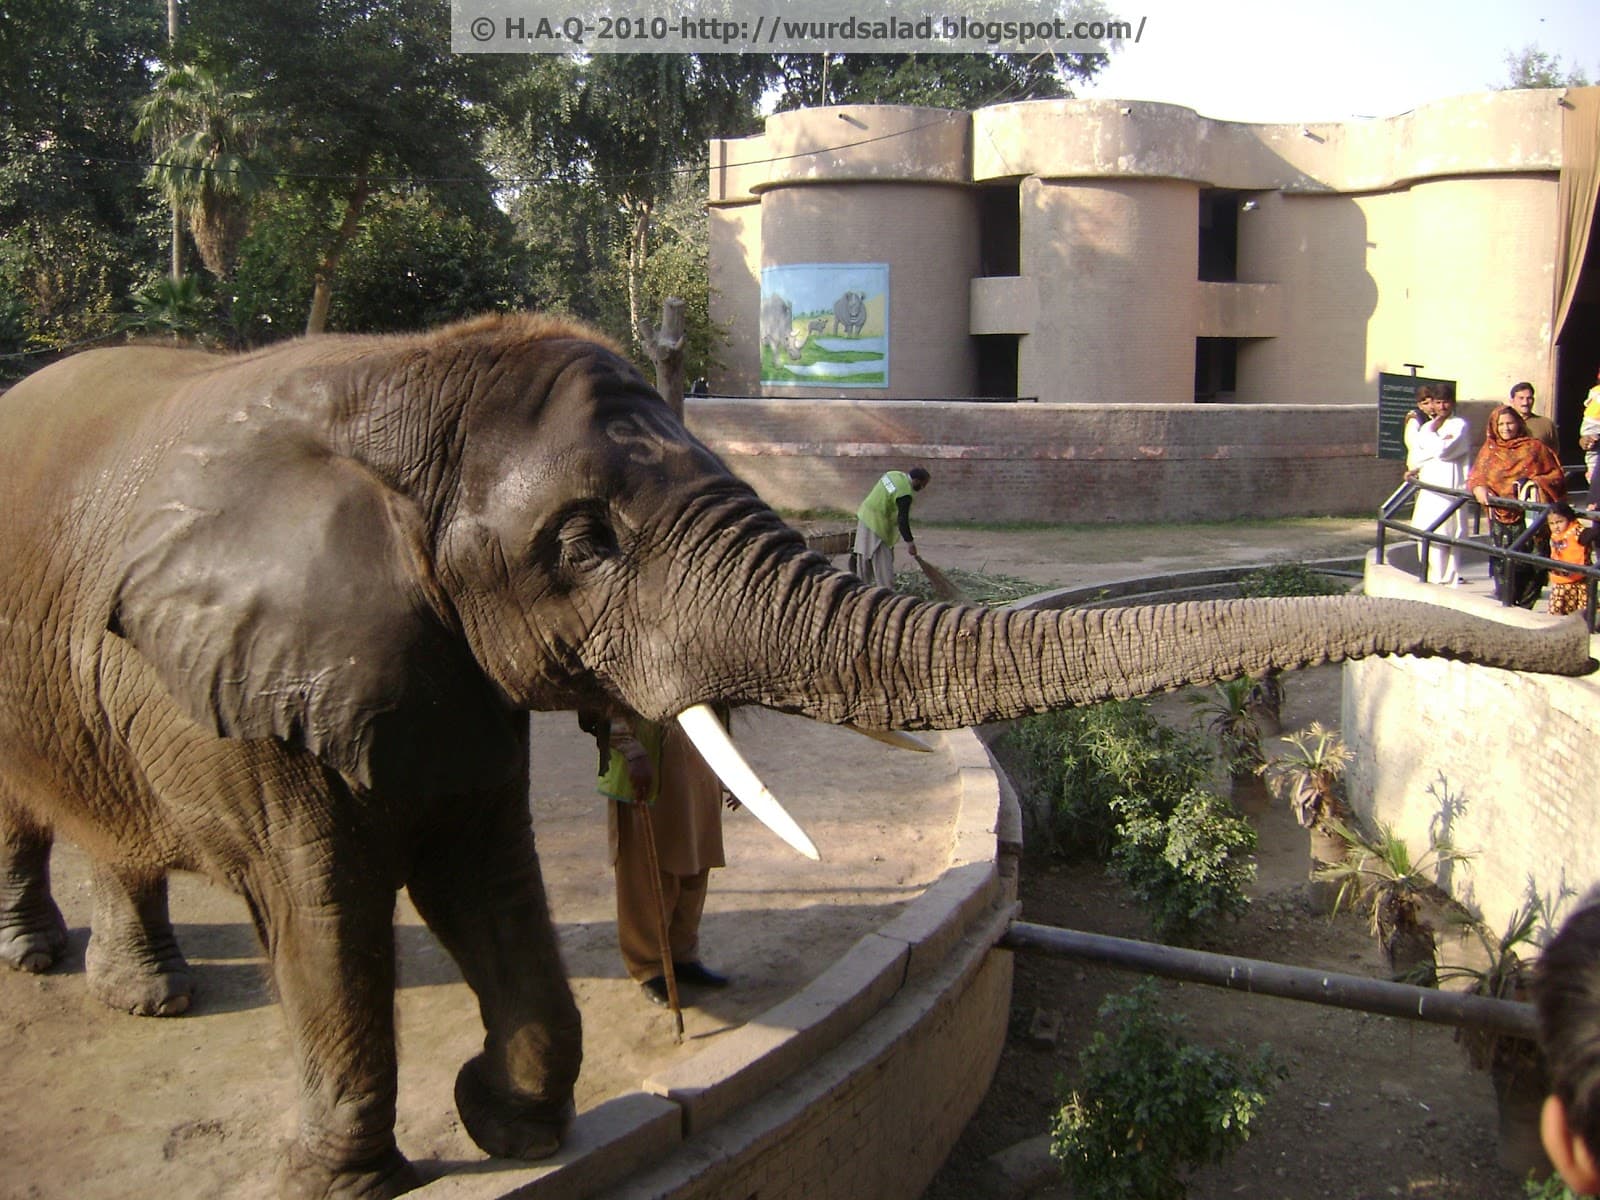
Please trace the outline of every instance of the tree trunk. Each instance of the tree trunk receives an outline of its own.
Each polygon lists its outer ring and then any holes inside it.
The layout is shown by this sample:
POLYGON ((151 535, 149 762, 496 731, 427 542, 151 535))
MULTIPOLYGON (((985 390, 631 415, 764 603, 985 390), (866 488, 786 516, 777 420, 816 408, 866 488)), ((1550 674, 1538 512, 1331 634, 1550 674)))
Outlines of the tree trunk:
POLYGON ((684 359, 685 333, 685 303, 680 297, 669 297, 664 300, 660 329, 653 328, 647 319, 641 322, 638 334, 646 352, 655 365, 656 389, 681 421, 684 417, 685 367, 684 359))
MULTIPOLYGON (((171 202, 171 240, 170 273, 175 282, 183 276, 183 253, 182 244, 183 220, 179 202, 174 198, 171 202)), ((180 26, 180 13, 178 0, 167 0, 167 31, 169 52, 177 39, 180 26)))
POLYGON ((315 273, 313 296, 305 333, 310 335, 324 332, 331 300, 332 282, 342 253, 358 230, 366 201, 370 193, 370 185, 363 172, 358 177, 341 225, 315 273))
POLYGON ((1332 915, 1342 886, 1336 880, 1316 879, 1317 873, 1327 867, 1335 866, 1344 861, 1349 852, 1349 842, 1321 824, 1317 822, 1308 829, 1309 841, 1308 849, 1309 855, 1307 892, 1308 905, 1312 911, 1321 915, 1332 915))
POLYGON ((1230 771, 1230 799, 1243 815, 1259 817, 1267 813, 1271 805, 1271 792, 1265 780, 1254 770, 1230 771))
POLYGON ((632 227, 626 259, 626 287, 628 298, 630 327, 637 333, 641 328, 644 320, 641 308, 642 300, 642 273, 647 253, 651 213, 649 203, 639 202, 631 205, 632 227))

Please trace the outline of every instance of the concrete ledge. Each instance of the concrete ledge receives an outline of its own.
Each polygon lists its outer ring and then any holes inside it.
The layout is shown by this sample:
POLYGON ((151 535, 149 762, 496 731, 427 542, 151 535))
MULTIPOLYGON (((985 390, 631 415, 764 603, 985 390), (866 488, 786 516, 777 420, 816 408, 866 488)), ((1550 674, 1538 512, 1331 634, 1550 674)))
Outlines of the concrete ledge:
MULTIPOLYGON (((1237 594, 1231 590, 1241 579, 1272 564, 1259 564, 1178 572, 1154 577, 1144 576, 1094 585, 1046 591, 1016 602, 1010 607, 1024 609, 1096 608, 1143 602, 1146 597, 1158 596, 1161 603, 1219 597, 1225 590, 1229 596, 1237 594)), ((1314 571, 1358 571, 1363 564, 1360 558, 1340 558, 1314 561, 1302 564, 1314 571)))
POLYGON ((856 944, 848 954, 802 992, 769 1010, 755 1021, 718 1039, 711 1048, 644 1081, 644 1088, 681 1108, 685 1137, 705 1129, 783 1083, 786 1077, 838 1044, 874 1014, 898 991, 905 979, 909 950, 906 942, 872 933, 856 944))
POLYGON ((1008 906, 974 926, 937 971, 896 995, 875 1017, 830 1053, 818 1057, 746 1107, 685 1143, 660 1165, 603 1194, 609 1200, 738 1200, 757 1195, 763 1200, 887 1200, 919 1197, 986 1089, 997 1063, 1009 1008, 1011 955, 992 946, 1013 915, 1008 906), (1002 1037, 989 1036, 997 1022, 1002 1037))
POLYGON ((508 1200, 534 1196, 541 1200, 578 1200, 590 1196, 669 1154, 680 1142, 681 1113, 678 1107, 661 1098, 637 1092, 613 1098, 578 1116, 558 1155, 533 1165, 494 1159, 469 1165, 410 1194, 432 1200, 508 1200))

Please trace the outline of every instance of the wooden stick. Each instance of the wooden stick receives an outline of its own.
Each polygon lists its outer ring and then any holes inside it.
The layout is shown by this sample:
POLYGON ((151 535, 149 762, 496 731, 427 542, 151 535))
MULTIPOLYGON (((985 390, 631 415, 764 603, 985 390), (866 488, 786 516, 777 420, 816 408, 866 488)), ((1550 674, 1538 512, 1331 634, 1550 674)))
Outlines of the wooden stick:
POLYGON ((650 804, 636 799, 634 805, 646 852, 656 910, 658 942, 670 1008, 675 1024, 675 1041, 681 1045, 684 1035, 684 1026, 671 951, 667 916, 650 804))

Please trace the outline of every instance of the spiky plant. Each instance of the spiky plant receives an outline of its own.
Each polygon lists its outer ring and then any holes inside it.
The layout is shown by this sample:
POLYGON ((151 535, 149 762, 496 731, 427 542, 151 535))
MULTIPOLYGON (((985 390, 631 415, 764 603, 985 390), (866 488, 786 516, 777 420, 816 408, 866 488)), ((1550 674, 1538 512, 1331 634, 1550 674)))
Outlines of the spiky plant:
POLYGON ((1344 791, 1344 774, 1354 755, 1336 732, 1314 721, 1307 729, 1287 736, 1290 748, 1265 763, 1261 771, 1275 789, 1286 797, 1299 825, 1308 829, 1334 821, 1343 821, 1349 813, 1344 791))

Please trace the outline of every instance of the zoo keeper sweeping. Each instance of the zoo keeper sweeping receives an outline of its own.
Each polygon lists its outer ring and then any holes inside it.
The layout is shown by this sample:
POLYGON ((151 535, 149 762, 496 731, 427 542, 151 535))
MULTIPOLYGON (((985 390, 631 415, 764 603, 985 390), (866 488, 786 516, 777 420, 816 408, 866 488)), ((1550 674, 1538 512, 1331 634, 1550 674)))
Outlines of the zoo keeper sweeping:
POLYGON ((914 467, 908 472, 891 470, 883 474, 857 509, 858 520, 852 566, 855 572, 865 583, 893 588, 894 570, 894 545, 897 537, 903 539, 913 559, 918 556, 909 518, 915 493, 926 487, 932 477, 924 467, 914 467))

